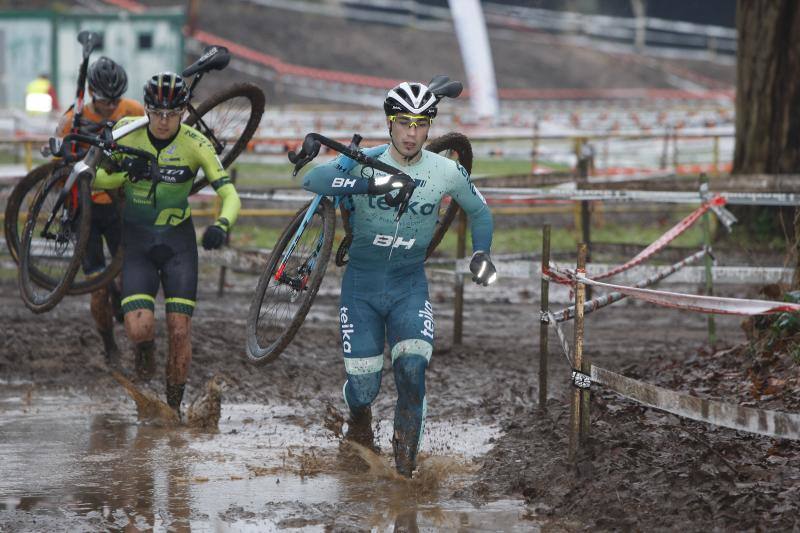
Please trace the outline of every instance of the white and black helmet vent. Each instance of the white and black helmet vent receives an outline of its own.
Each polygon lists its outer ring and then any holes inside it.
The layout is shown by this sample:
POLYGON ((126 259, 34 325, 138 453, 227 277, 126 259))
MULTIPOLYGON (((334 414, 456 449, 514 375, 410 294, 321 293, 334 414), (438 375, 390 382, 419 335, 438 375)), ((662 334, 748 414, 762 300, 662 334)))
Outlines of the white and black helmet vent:
POLYGON ((437 108, 438 98, 431 92, 427 86, 421 83, 413 82, 403 82, 389 91, 384 102, 384 109, 387 116, 402 113, 406 113, 416 115, 424 115, 434 118, 437 113, 437 108))

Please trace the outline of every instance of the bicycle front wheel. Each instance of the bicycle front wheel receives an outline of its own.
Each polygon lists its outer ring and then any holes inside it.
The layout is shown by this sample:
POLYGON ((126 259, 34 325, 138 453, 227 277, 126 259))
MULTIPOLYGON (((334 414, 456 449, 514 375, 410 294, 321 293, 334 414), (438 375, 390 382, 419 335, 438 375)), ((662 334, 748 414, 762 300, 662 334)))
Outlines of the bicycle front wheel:
POLYGON ((50 176, 33 200, 23 232, 19 250, 19 266, 18 277, 21 296, 26 306, 38 314, 52 309, 67 292, 77 272, 88 241, 91 215, 89 182, 85 179, 78 179, 75 190, 67 191, 62 201, 61 196, 64 178, 57 176, 50 176), (53 281, 53 285, 36 283, 38 273, 53 281))
MULTIPOLYGON (((240 83, 214 94, 204 101, 190 114, 185 123, 196 128, 207 137, 214 147, 224 168, 228 168, 245 148, 257 129, 265 108, 265 96, 261 89, 251 83, 240 83)), ((204 177, 197 180, 192 186, 191 195, 208 185, 208 180, 204 177)))
POLYGON ((297 240, 292 239, 304 220, 305 215, 310 206, 301 209, 280 236, 270 255, 265 269, 261 276, 249 309, 247 324, 247 351, 249 360, 258 364, 272 362, 287 347, 302 324, 317 293, 328 265, 333 243, 335 227, 335 212, 330 200, 323 198, 297 240))
POLYGON ((18 263, 20 236, 25 223, 25 216, 29 210, 37 191, 58 166, 55 162, 50 162, 34 168, 15 185, 7 200, 4 215, 4 234, 7 247, 14 261, 18 263))
MULTIPOLYGON (((21 180, 17 183, 8 198, 5 209, 4 228, 5 238, 8 250, 14 261, 18 264, 20 241, 26 218, 37 192, 42 189, 48 178, 55 173, 61 176, 66 177, 72 167, 58 162, 49 162, 33 169, 21 180)), ((86 276, 79 270, 69 287, 67 293, 71 295, 78 295, 92 292, 107 285, 120 272, 123 258, 123 251, 121 245, 113 257, 107 253, 106 258, 106 267, 100 272, 94 273, 90 276, 86 276)), ((58 281, 37 268, 37 264, 32 264, 29 273, 33 281, 39 286, 52 289, 58 281)), ((114 202, 121 214, 121 199, 115 197, 114 202)))

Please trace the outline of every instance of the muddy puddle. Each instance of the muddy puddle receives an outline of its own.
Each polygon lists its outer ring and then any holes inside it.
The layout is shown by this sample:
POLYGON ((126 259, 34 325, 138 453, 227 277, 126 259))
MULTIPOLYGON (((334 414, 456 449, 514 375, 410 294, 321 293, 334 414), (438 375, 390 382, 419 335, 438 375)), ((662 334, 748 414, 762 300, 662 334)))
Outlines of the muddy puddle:
POLYGON ((399 479, 390 464, 391 423, 387 420, 378 427, 378 444, 383 451, 379 456, 341 444, 334 434, 319 424, 309 424, 299 405, 223 404, 218 433, 207 433, 185 428, 169 429, 138 423, 134 403, 124 398, 100 399, 76 392, 49 392, 20 382, 4 384, 0 399, 0 454, 3 464, 0 480, 0 531, 111 530, 197 531, 344 530, 402 531, 449 530, 474 531, 534 531, 539 528, 530 509, 518 500, 500 500, 477 507, 458 496, 460 490, 474 482, 480 460, 500 434, 498 427, 457 420, 428 420, 423 459, 414 481, 399 479))

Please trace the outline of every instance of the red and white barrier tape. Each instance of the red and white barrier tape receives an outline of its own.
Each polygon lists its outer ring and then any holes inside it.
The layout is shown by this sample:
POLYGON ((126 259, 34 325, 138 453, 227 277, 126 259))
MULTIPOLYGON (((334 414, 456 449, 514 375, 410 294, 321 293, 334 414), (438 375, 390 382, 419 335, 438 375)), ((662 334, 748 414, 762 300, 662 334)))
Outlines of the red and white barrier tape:
POLYGON ((575 278, 583 283, 618 292, 631 297, 647 301, 661 306, 713 314, 729 314, 746 316, 764 314, 772 314, 784 312, 800 312, 800 304, 761 300, 743 299, 697 295, 690 295, 650 289, 635 288, 595 281, 580 274, 575 278))
POLYGON ((651 257, 680 235, 690 228, 698 219, 710 209, 712 205, 720 206, 724 206, 726 202, 722 196, 717 195, 708 202, 704 203, 696 210, 679 222, 633 258, 624 264, 604 273, 590 276, 595 280, 606 279, 640 264, 651 257))
MULTIPOLYGON (((679 222, 629 261, 606 272, 590 275, 593 280, 605 279, 630 269, 642 263, 654 255, 687 230, 704 214, 715 206, 720 207, 726 204, 725 198, 720 195, 716 195, 707 202, 703 203, 700 207, 679 222)), ((575 276, 575 269, 563 268, 552 265, 546 266, 542 264, 542 271, 550 280, 560 284, 572 284, 575 276)))

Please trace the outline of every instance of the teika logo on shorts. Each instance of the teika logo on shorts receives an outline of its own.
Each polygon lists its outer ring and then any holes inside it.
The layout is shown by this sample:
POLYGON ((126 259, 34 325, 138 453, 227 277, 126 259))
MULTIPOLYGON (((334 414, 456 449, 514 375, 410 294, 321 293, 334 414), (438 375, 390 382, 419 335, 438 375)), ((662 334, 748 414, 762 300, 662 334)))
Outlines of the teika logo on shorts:
POLYGON ((432 339, 434 338, 434 332, 435 324, 432 305, 426 299, 425 303, 424 308, 418 311, 418 316, 423 319, 423 329, 420 331, 423 335, 432 339))
POLYGON ((349 318, 347 312, 348 308, 344 306, 340 308, 340 319, 342 339, 342 345, 344 353, 351 353, 352 347, 351 340, 351 336, 354 332, 354 328, 353 324, 349 323, 349 318))

